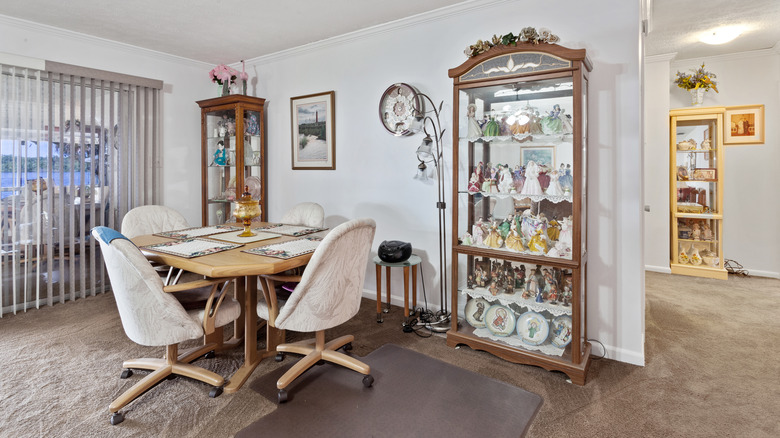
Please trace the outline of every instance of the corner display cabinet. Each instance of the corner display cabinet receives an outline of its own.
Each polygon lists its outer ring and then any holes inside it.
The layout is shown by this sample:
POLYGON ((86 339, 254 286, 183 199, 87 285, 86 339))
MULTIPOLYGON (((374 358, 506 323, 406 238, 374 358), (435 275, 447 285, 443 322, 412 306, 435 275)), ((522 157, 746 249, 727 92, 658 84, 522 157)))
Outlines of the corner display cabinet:
POLYGON ((670 210, 671 214, 670 265, 672 274, 679 274, 727 280, 728 273, 724 266, 722 239, 723 217, 723 120, 726 108, 720 107, 678 109, 670 111, 670 210))
POLYGON ((587 108, 588 74, 592 67, 584 49, 574 50, 547 43, 519 43, 515 46, 496 46, 448 71, 454 82, 454 105, 453 228, 453 309, 452 326, 447 336, 447 345, 454 347, 462 343, 474 349, 486 351, 511 362, 533 365, 566 373, 575 384, 584 385, 590 361, 591 347, 586 335, 586 232, 587 108))
POLYGON ((202 169, 202 226, 217 225, 233 221, 232 216, 235 200, 243 194, 246 185, 253 199, 259 200, 261 215, 258 220, 266 221, 267 190, 266 183, 264 121, 264 99, 242 95, 229 95, 222 97, 204 100, 197 102, 201 109, 201 131, 202 143, 201 147, 202 169))

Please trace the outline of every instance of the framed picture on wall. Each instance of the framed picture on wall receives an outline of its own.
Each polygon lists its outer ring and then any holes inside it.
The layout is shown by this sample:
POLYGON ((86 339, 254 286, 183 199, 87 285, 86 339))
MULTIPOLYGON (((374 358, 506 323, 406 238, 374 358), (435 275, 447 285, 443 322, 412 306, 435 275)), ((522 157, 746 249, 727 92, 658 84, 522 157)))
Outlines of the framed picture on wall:
POLYGON ((555 161, 555 146, 539 146, 537 147, 522 147, 521 152, 521 164, 525 167, 529 161, 534 161, 537 165, 546 166, 550 168, 554 168, 556 164, 555 161))
POLYGON ((335 170, 335 91, 321 93, 295 97, 291 97, 292 159, 292 170, 335 170))
POLYGON ((726 107, 724 125, 724 144, 730 145, 739 144, 751 144, 764 143, 764 105, 745 105, 741 106, 736 106, 726 107))

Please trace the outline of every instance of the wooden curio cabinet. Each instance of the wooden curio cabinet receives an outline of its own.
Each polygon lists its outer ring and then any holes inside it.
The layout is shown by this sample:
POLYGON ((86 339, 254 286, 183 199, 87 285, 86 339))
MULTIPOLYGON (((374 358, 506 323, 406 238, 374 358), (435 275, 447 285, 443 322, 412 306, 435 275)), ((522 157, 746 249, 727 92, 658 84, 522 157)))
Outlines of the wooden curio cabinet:
POLYGON ((202 226, 215 225, 233 221, 232 214, 235 200, 242 195, 246 185, 253 199, 258 199, 262 214, 257 220, 265 221, 267 216, 267 186, 264 111, 265 99, 241 95, 229 95, 222 97, 204 100, 196 102, 201 107, 202 209, 202 226))
POLYGON ((447 335, 447 345, 454 347, 460 344, 486 351, 511 362, 534 365, 566 373, 575 384, 584 384, 591 358, 586 328, 587 214, 587 112, 588 76, 592 66, 584 50, 573 50, 552 44, 519 43, 515 46, 496 46, 448 71, 454 82, 453 161, 453 255, 452 326, 447 335))

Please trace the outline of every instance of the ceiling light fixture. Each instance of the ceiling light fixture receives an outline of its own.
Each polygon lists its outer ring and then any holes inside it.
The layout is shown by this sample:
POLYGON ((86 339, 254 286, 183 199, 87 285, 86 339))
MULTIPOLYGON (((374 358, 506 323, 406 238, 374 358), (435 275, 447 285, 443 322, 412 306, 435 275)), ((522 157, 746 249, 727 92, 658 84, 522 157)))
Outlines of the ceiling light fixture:
POLYGON ((713 45, 723 44, 731 41, 740 36, 744 29, 742 26, 725 26, 702 33, 699 39, 702 42, 713 45))

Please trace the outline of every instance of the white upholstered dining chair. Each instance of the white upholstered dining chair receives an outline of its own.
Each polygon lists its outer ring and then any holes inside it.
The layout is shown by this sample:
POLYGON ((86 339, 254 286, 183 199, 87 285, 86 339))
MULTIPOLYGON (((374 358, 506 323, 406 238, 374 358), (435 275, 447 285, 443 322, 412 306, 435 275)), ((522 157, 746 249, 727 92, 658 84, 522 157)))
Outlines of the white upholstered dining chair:
POLYGON ((346 354, 336 351, 340 348, 350 349, 355 336, 349 334, 325 343, 325 330, 335 327, 351 319, 359 310, 368 260, 376 225, 374 220, 366 218, 351 220, 336 227, 327 234, 315 251, 302 276, 295 278, 285 275, 264 277, 266 284, 263 288, 264 299, 258 301, 258 316, 267 320, 270 325, 278 329, 302 332, 315 332, 315 339, 279 345, 277 359, 281 360, 286 352, 306 355, 294 365, 277 381, 278 401, 283 404, 287 399, 286 387, 309 368, 321 360, 341 365, 364 374, 363 383, 368 388, 373 382, 369 366, 346 354), (275 298, 275 282, 286 282, 293 280, 299 282, 285 303, 279 303, 275 298))
POLYGON ((324 226, 324 210, 322 206, 316 203, 310 202, 304 202, 295 205, 284 214, 280 220, 280 223, 292 225, 300 225, 308 227, 315 227, 320 228, 324 226))
POLYGON ((111 414, 111 424, 119 424, 125 419, 120 410, 166 377, 175 374, 195 379, 213 386, 208 396, 215 397, 221 394, 225 381, 223 377, 213 372, 191 364, 196 359, 213 350, 217 344, 207 344, 179 354, 178 343, 203 337, 214 332, 216 327, 221 327, 238 318, 241 312, 240 304, 230 297, 227 288, 232 279, 204 279, 166 287, 139 249, 123 235, 108 227, 97 227, 92 230, 92 235, 99 243, 124 331, 133 342, 146 346, 166 346, 166 353, 163 359, 149 358, 133 359, 124 361, 121 377, 126 378, 133 374, 131 369, 144 369, 152 371, 113 401, 109 407, 111 414), (170 293, 185 291, 202 293, 205 288, 208 298, 203 307, 188 310, 170 293))
MULTIPOLYGON (((146 205, 133 208, 123 216, 120 230, 122 234, 131 239, 137 236, 184 229, 190 227, 187 221, 181 213, 169 207, 161 205, 146 205)), ((179 280, 183 272, 181 269, 176 272, 176 276, 172 279, 174 269, 168 266, 152 262, 152 264, 157 272, 166 273, 165 284, 176 284, 179 280)))

